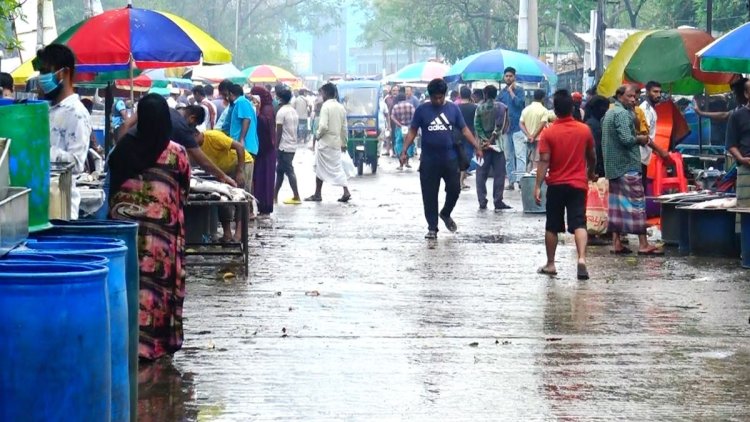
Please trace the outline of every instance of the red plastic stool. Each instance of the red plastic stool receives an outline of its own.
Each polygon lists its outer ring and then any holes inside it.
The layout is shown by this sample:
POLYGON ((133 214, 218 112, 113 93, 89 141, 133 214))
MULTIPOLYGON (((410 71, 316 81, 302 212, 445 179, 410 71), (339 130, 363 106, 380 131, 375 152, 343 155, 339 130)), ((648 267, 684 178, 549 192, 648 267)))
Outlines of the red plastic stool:
POLYGON ((681 154, 677 152, 672 152, 668 154, 675 164, 670 166, 666 164, 662 158, 654 155, 654 159, 658 160, 656 168, 656 172, 653 184, 653 192, 654 196, 659 196, 665 194, 667 189, 674 189, 682 193, 687 192, 688 188, 687 179, 685 175, 683 164, 683 158, 681 154), (670 177, 666 176, 668 167, 673 167, 675 176, 670 177))

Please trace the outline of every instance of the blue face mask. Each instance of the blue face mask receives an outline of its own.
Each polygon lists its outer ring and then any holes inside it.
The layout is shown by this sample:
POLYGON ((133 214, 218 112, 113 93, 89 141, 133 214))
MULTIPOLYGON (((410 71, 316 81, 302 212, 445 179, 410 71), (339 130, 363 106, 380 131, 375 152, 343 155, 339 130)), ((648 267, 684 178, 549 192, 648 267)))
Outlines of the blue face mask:
POLYGON ((48 73, 40 74, 38 79, 39 85, 42 90, 45 94, 49 94, 53 92, 61 85, 61 81, 58 81, 56 77, 57 72, 48 73))

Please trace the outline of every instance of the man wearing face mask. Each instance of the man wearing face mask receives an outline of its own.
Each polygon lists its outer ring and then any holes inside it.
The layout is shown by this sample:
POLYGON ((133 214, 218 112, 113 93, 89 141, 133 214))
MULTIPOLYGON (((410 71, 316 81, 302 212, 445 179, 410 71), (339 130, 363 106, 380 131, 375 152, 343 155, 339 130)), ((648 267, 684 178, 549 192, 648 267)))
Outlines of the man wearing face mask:
MULTIPOLYGON (((50 162, 73 163, 72 171, 74 176, 84 171, 92 129, 90 115, 77 94, 74 93, 73 82, 75 71, 75 57, 72 51, 66 46, 58 44, 50 44, 37 52, 39 76, 39 85, 45 97, 50 103, 49 123, 50 127, 50 162)), ((78 219, 80 199, 80 193, 76 187, 74 179, 71 194, 71 202, 70 219, 78 219)))

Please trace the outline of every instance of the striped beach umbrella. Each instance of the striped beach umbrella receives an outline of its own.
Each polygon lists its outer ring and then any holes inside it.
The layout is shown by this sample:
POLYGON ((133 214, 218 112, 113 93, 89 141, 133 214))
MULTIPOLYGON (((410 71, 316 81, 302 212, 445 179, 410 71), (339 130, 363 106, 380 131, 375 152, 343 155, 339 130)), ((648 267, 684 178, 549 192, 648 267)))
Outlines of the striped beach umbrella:
POLYGON ((428 62, 413 63, 402 68, 394 74, 389 75, 385 78, 387 82, 396 83, 423 82, 428 82, 434 79, 444 77, 450 68, 448 65, 437 62, 428 61, 428 62))
POLYGON ((523 82, 541 82, 548 79, 552 85, 556 83, 557 78, 553 70, 538 59, 523 53, 500 49, 495 49, 474 54, 456 62, 447 72, 443 79, 449 82, 464 82, 485 80, 498 81, 503 80, 504 70, 508 67, 513 67, 516 71, 516 80, 523 82))

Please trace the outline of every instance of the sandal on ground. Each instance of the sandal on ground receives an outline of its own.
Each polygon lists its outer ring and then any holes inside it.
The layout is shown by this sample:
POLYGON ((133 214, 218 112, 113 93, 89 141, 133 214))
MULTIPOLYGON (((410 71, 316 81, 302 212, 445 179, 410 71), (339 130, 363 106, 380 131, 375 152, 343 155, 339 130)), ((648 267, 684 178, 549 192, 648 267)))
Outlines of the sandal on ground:
POLYGON ((651 248, 645 251, 639 251, 638 254, 640 256, 662 256, 665 254, 664 251, 658 248, 651 248))
POLYGON ((581 263, 577 264, 577 279, 580 280, 588 280, 589 278, 589 274, 587 268, 585 264, 579 264, 581 263))
POLYGON ((306 200, 304 201, 311 202, 320 202, 322 201, 322 197, 314 195, 304 199, 306 200))
POLYGON ((351 199, 351 195, 343 195, 342 197, 338 199, 338 202, 345 203, 346 203, 351 199))
POLYGON ((623 249, 615 250, 610 250, 610 253, 616 255, 624 255, 631 254, 633 251, 630 249, 626 247, 621 248, 623 249))
POLYGON ((554 271, 550 271, 548 270, 544 267, 539 267, 536 273, 551 276, 556 276, 558 272, 554 271))
POLYGON ((299 205, 303 202, 301 200, 293 198, 288 199, 283 201, 283 204, 288 205, 299 205))

